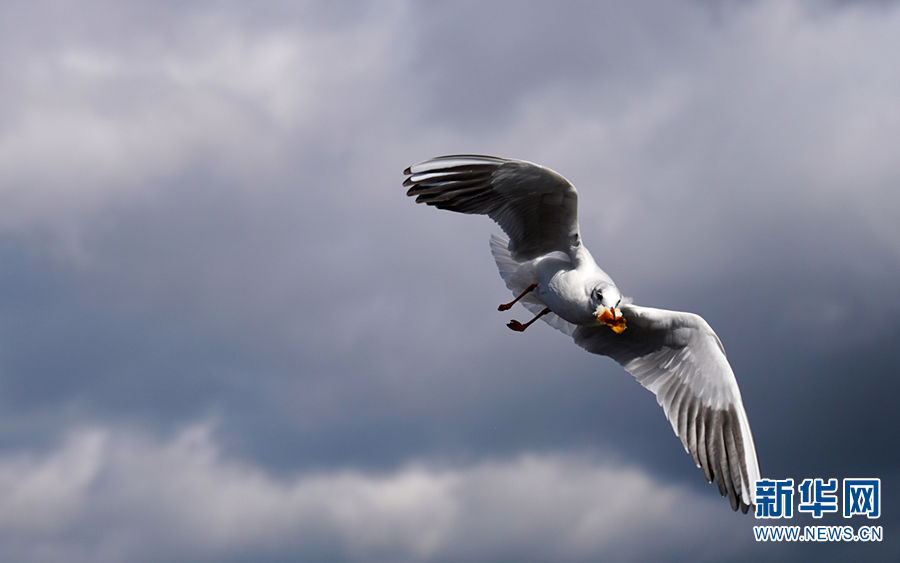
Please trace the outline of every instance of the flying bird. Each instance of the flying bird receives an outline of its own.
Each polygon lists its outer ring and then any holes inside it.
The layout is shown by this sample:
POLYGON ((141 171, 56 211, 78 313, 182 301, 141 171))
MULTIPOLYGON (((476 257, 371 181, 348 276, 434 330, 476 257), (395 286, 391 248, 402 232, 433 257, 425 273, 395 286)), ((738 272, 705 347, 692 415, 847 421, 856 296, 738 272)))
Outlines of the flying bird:
POLYGON ((420 203, 460 213, 488 215, 503 229, 509 240, 493 234, 489 243, 501 276, 515 298, 497 308, 503 312, 519 302, 535 315, 528 322, 510 321, 507 326, 521 333, 539 318, 573 338, 576 344, 590 352, 611 357, 655 395, 676 435, 710 483, 715 481, 722 496, 727 496, 733 509, 745 512, 756 503, 755 484, 760 475, 754 443, 737 382, 720 340, 704 319, 696 314, 639 306, 624 296, 609 275, 602 270, 582 242, 577 217, 577 190, 565 177, 545 167, 525 161, 477 155, 447 155, 422 162, 404 169, 406 193, 420 203))

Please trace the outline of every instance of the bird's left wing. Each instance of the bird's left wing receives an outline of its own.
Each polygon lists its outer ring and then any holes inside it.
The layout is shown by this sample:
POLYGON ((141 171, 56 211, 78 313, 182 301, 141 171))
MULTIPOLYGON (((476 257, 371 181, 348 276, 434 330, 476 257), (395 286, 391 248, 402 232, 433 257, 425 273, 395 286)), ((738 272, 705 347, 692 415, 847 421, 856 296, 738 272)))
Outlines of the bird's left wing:
POLYGON ((755 481, 759 479, 759 468, 753 439, 736 380, 718 337, 704 320, 696 314, 661 310, 628 304, 621 308, 627 324, 626 330, 618 335, 605 325, 579 326, 572 335, 576 343, 592 353, 609 356, 619 363, 646 388, 655 394, 675 432, 710 482, 715 480, 722 496, 728 496, 733 510, 740 507, 744 513, 755 503, 755 481))

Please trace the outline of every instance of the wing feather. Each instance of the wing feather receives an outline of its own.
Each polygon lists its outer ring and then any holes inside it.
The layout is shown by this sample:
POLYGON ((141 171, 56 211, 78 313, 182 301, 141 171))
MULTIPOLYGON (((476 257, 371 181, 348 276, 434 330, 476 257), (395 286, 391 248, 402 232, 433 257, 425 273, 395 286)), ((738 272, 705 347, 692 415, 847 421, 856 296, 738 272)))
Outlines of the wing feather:
POLYGON ((676 435, 710 482, 715 481, 721 495, 728 497, 732 507, 746 512, 755 502, 755 482, 759 477, 758 463, 751 433, 737 383, 718 338, 706 322, 698 315, 648 308, 629 304, 622 307, 628 327, 622 334, 616 334, 603 325, 579 326, 572 335, 576 343, 591 352, 609 356, 624 366, 640 384, 655 394, 676 435))
POLYGON ((514 259, 521 262, 555 251, 562 251, 573 256, 581 244, 577 216, 577 191, 573 185, 554 171, 530 162, 477 155, 449 155, 435 158, 409 167, 403 172, 408 176, 403 184, 408 187, 407 195, 416 198, 416 202, 462 213, 489 215, 510 238, 509 249, 514 259))

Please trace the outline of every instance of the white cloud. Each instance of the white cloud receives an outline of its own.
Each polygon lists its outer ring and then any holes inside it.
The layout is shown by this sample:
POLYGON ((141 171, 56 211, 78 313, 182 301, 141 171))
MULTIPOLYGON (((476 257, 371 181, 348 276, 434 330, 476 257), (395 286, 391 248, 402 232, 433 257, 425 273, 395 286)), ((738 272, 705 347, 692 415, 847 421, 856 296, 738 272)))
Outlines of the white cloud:
POLYGON ((9 533, 55 533, 78 518, 84 503, 88 501, 88 488, 100 469, 103 440, 103 434, 95 431, 85 431, 72 436, 65 446, 45 456, 24 455, 7 457, 0 462, 0 488, 3 492, 0 498, 0 528, 9 533))
POLYGON ((105 34, 95 33, 96 20, 74 18, 89 31, 49 41, 7 45, 17 54, 16 64, 4 70, 2 78, 10 87, 0 98, 5 110, 0 137, 0 230, 46 229, 71 234, 109 204, 149 197, 178 175, 201 169, 206 182, 218 180, 250 190, 260 190, 284 178, 304 151, 339 144, 342 152, 352 130, 366 129, 385 66, 393 63, 388 53, 400 13, 395 7, 378 11, 370 22, 333 29, 314 29, 298 21, 271 22, 265 27, 243 26, 239 15, 206 11, 165 22, 165 31, 151 25, 110 41, 105 34))
POLYGON ((365 472, 358 470, 318 471, 277 478, 251 462, 223 457, 209 423, 186 428, 169 440, 161 441, 123 429, 96 428, 73 431, 54 451, 0 456, 0 537, 5 537, 3 559, 38 560, 47 553, 81 554, 85 560, 126 560, 159 556, 214 558, 229 553, 263 553, 271 549, 311 559, 328 555, 363 560, 485 559, 494 556, 530 556, 560 560, 652 556, 660 549, 697 547, 722 534, 715 542, 727 554, 727 539, 735 537, 734 524, 744 522, 741 516, 730 517, 728 508, 711 488, 702 497, 678 487, 661 485, 639 469, 567 455, 529 455, 457 466, 416 463, 389 472, 365 472), (690 521, 705 521, 702 529, 691 529, 690 521))

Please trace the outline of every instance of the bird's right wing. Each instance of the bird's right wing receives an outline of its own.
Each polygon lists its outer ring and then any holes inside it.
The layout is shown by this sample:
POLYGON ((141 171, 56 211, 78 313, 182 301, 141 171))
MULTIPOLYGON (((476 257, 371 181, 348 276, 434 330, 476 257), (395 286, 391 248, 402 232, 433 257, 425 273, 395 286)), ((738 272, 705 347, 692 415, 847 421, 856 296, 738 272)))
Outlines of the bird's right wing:
POLYGON ((416 196, 416 202, 462 213, 487 215, 497 222, 510 238, 509 249, 514 259, 521 262, 555 251, 562 251, 572 256, 581 245, 577 216, 577 193, 575 187, 563 177, 550 169, 528 162, 487 156, 465 155, 441 156, 412 166, 403 171, 408 177, 403 184, 408 187, 407 196, 416 196))
POLYGON ((626 320, 626 330, 618 335, 605 325, 580 326, 574 331, 573 338, 578 345, 593 353, 609 356, 619 363, 646 388, 655 394, 675 432, 710 482, 716 481, 721 494, 728 497, 733 509, 741 508, 745 513, 755 502, 755 483, 760 477, 754 442, 737 383, 720 341, 708 324, 699 315, 649 308, 628 304, 620 308, 626 320))

